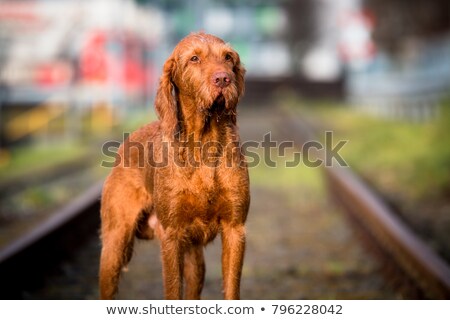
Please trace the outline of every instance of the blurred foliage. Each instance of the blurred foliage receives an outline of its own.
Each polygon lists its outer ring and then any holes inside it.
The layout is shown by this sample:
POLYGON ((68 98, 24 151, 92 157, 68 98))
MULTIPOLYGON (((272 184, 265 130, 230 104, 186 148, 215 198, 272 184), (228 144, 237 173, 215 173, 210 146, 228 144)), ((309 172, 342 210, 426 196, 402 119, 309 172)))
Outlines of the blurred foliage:
POLYGON ((22 147, 17 147, 8 151, 8 161, 4 161, 0 166, 0 180, 13 178, 19 175, 26 175, 31 174, 36 171, 39 171, 56 166, 60 164, 86 155, 86 149, 84 145, 66 143, 65 141, 60 141, 57 143, 52 143, 40 145, 30 145, 22 147))
POLYGON ((338 105, 334 103, 313 104, 311 108, 302 108, 302 114, 306 117, 311 117, 311 122, 316 123, 320 131, 334 130, 334 141, 343 140, 348 140, 347 144, 342 148, 340 154, 352 168, 376 186, 380 190, 405 200, 431 199, 447 196, 450 190, 450 119, 450 104, 447 100, 442 103, 440 116, 432 121, 424 123, 414 123, 406 121, 380 118, 361 112, 346 105, 338 105))
POLYGON ((150 110, 148 108, 144 109, 139 109, 131 110, 127 113, 126 117, 115 130, 116 133, 130 133, 147 124, 157 120, 157 116, 155 111, 153 107, 151 107, 150 110))
POLYGON ((116 115, 113 120, 104 120, 113 116, 107 115, 100 109, 93 109, 93 112, 83 116, 81 120, 79 129, 81 134, 78 138, 69 136, 63 136, 58 139, 51 138, 44 134, 33 137, 35 139, 34 143, 28 144, 23 144, 6 150, 2 150, 0 165, 0 180, 9 180, 29 175, 39 171, 48 170, 58 166, 76 162, 78 158, 80 162, 90 158, 95 164, 96 158, 100 164, 101 152, 101 145, 106 141, 115 139, 122 142, 123 134, 132 132, 141 126, 156 119, 156 115, 153 109, 143 108, 135 108, 123 115, 118 120, 116 115))
POLYGON ((427 150, 421 153, 416 162, 416 167, 417 169, 414 175, 414 182, 418 182, 423 183, 424 187, 435 188, 427 191, 442 193, 448 197, 450 194, 450 111, 450 98, 445 99, 441 105, 440 116, 434 122, 427 138, 428 146, 426 146, 427 150))

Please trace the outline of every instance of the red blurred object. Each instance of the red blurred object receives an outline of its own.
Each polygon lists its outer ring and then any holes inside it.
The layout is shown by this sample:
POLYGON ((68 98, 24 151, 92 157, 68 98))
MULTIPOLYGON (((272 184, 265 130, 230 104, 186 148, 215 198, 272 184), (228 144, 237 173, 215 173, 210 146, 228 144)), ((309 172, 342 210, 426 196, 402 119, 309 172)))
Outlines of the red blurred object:
POLYGON ((72 69, 68 63, 64 62, 53 62, 40 65, 38 65, 34 71, 34 81, 38 86, 43 87, 52 87, 66 85, 71 81, 72 77, 72 69))
POLYGON ((145 87, 147 84, 146 67, 142 55, 144 48, 142 41, 130 34, 116 34, 105 31, 95 31, 89 37, 80 55, 80 65, 82 81, 86 83, 93 84, 93 83, 102 85, 113 84, 129 94, 139 94, 145 92, 145 87))
POLYGON ((108 72, 107 67, 107 56, 106 45, 107 37, 105 31, 97 31, 92 33, 85 46, 82 50, 80 58, 80 62, 81 74, 84 81, 89 82, 102 83, 106 83, 107 79, 108 72))
POLYGON ((145 83, 145 79, 144 68, 140 62, 130 58, 127 58, 124 63, 124 75, 123 79, 125 90, 130 93, 136 93, 144 87, 145 83))
POLYGON ((122 72, 122 85, 127 93, 134 94, 138 93, 143 90, 146 84, 146 76, 145 71, 146 69, 142 53, 143 51, 142 42, 131 34, 127 34, 123 40, 124 50, 124 55, 122 58, 123 67, 122 72))

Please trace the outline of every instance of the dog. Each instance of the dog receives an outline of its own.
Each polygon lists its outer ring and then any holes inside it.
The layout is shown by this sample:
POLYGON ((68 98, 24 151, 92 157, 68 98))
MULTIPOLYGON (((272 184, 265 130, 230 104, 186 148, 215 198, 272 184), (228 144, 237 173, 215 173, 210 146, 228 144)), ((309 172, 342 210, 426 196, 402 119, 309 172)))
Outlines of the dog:
POLYGON ((236 107, 244 92, 244 80, 245 70, 236 51, 228 44, 216 36, 201 32, 190 34, 178 43, 164 65, 155 99, 155 107, 159 120, 144 126, 131 134, 118 149, 115 166, 105 181, 101 202, 101 237, 102 245, 99 276, 100 299, 112 299, 116 296, 121 271, 132 258, 134 238, 146 239, 158 238, 160 243, 165 299, 200 299, 205 275, 203 248, 220 233, 222 244, 222 259, 223 291, 225 299, 240 299, 240 284, 245 248, 245 224, 250 202, 248 170, 240 143, 236 119, 236 107))

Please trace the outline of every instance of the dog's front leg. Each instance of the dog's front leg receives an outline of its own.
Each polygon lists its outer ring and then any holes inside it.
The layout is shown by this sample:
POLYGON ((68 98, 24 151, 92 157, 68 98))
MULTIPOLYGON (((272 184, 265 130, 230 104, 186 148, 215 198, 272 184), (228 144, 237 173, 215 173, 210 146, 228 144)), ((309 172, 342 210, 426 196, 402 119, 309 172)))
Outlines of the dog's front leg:
POLYGON ((162 263, 163 271, 164 293, 165 299, 171 300, 182 299, 183 280, 182 276, 183 268, 183 252, 180 239, 176 235, 176 233, 169 230, 167 230, 161 238, 161 245, 162 263))
POLYGON ((240 299, 240 284, 245 248, 245 228, 243 224, 232 225, 227 223, 222 223, 222 269, 223 279, 224 299, 240 299))

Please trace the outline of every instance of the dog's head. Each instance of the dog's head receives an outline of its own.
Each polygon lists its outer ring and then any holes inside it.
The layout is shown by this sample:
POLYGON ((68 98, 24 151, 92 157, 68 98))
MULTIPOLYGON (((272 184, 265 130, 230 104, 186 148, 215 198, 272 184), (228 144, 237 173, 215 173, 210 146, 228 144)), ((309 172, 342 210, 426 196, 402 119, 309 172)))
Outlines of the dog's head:
POLYGON ((164 65, 155 103, 155 107, 160 117, 163 130, 168 134, 173 134, 177 131, 178 119, 178 105, 180 101, 191 101, 198 112, 207 113, 212 107, 221 108, 233 112, 244 91, 244 79, 245 69, 241 64, 239 55, 231 46, 216 36, 203 33, 193 33, 180 41, 164 65))

